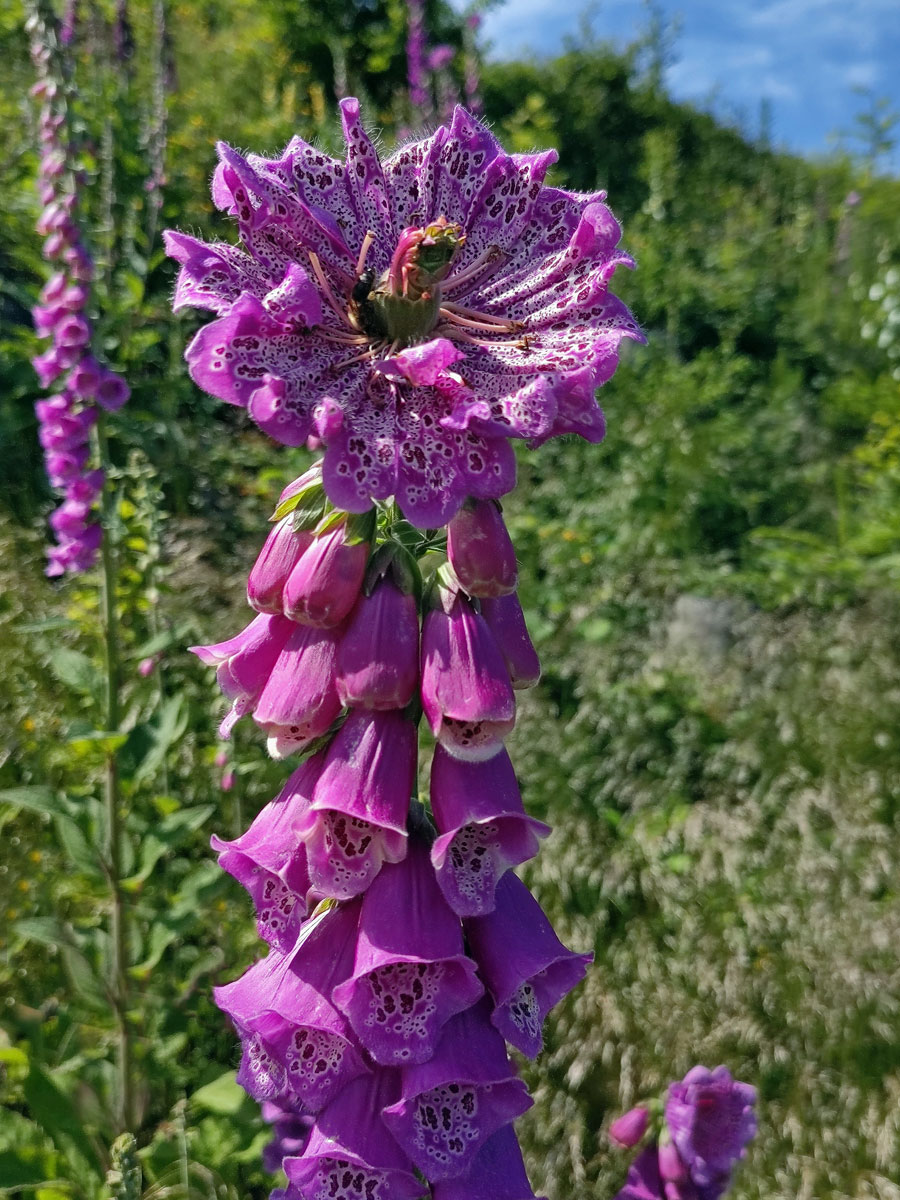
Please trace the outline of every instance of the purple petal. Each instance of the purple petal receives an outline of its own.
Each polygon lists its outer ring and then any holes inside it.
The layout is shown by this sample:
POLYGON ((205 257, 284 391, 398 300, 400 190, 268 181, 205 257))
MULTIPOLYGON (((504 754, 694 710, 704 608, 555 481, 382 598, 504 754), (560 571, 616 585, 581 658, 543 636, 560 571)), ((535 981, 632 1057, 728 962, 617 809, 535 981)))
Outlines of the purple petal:
POLYGON ((439 835, 431 849, 431 857, 439 884, 447 902, 461 917, 482 915, 493 910, 496 884, 505 871, 534 856, 539 848, 538 838, 550 833, 550 827, 525 814, 512 765, 504 749, 485 762, 461 762, 438 744, 435 750, 431 774, 431 796, 432 808, 439 835))
POLYGON ((384 1119, 397 1141, 430 1182, 455 1177, 466 1172, 486 1139, 528 1109, 533 1103, 523 1082, 516 1078, 502 1038, 490 1024, 490 1003, 481 1003, 448 1020, 433 1057, 423 1064, 403 1069, 402 1099, 384 1110, 384 1119))
POLYGON ((405 707, 413 697, 418 679, 419 621, 415 595, 403 593, 390 578, 385 577, 376 584, 370 596, 360 595, 338 649, 337 660, 337 688, 342 703, 380 710, 405 707))
POLYGON ((481 975, 494 1000, 493 1022, 508 1042, 533 1059, 542 1049, 542 1025, 548 1011, 581 980, 593 958, 593 954, 577 954, 566 949, 557 937, 547 917, 526 886, 509 871, 497 884, 494 911, 485 916, 472 918, 465 922, 466 932, 481 975))
POLYGON ((309 1200, 409 1200, 417 1200, 423 1194, 423 1186, 412 1173, 412 1165, 390 1134, 378 1114, 396 1098, 399 1082, 396 1072, 378 1070, 370 1076, 352 1081, 318 1117, 303 1156, 285 1159, 283 1166, 291 1185, 287 1194, 309 1200))
POLYGON ((536 1200, 529 1183, 518 1142, 512 1125, 506 1125, 495 1133, 481 1148, 468 1171, 456 1178, 435 1182, 431 1192, 432 1200, 536 1200))
POLYGON ((403 862, 384 866, 363 897, 359 940, 352 978, 334 989, 333 1001, 347 1016, 358 1037, 377 1063, 399 1065, 423 1062, 432 1056, 441 1030, 451 1016, 472 1004, 483 992, 471 960, 464 956, 460 923, 444 901, 434 877, 426 847, 413 842, 403 862))
POLYGON ((396 863, 405 857, 407 845, 406 820, 415 779, 417 739, 415 726, 400 712, 373 712, 358 710, 351 713, 327 750, 324 768, 314 790, 310 813, 319 815, 306 837, 312 883, 325 895, 345 900, 366 890, 385 862, 396 863))

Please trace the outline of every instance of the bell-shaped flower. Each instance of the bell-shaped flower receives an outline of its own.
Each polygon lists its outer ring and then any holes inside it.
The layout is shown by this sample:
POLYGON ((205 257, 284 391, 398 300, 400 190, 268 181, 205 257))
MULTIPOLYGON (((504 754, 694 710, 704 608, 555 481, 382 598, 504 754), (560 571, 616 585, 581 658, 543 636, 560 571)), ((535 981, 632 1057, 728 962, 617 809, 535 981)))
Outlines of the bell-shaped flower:
POLYGON ((490 1023, 490 1003, 484 1000, 447 1021, 432 1059, 402 1070, 402 1099, 384 1110, 384 1121, 416 1166, 430 1182, 456 1177, 466 1172, 479 1149, 491 1135, 527 1110, 533 1102, 509 1059, 503 1038, 490 1023))
POLYGON ((451 755, 472 761, 484 760, 497 753, 514 725, 516 712, 515 699, 503 658, 483 618, 462 595, 442 586, 437 586, 423 626, 421 695, 424 712, 435 736, 451 755))
POLYGON ((467 936, 480 973, 494 1001, 492 1022, 513 1046, 532 1059, 541 1051, 543 1021, 551 1008, 582 980, 594 955, 570 952, 558 939, 547 917, 524 883, 509 871, 498 883, 495 894, 496 907, 492 913, 465 921, 467 936))
POLYGON ((515 590, 517 583, 517 569, 515 552, 497 501, 470 498, 463 505, 449 523, 447 529, 447 553, 450 564, 463 589, 472 597, 494 597, 509 594, 515 590))
POLYGON ((710 1070, 703 1066, 694 1066, 683 1079, 670 1085, 665 1108, 665 1118, 673 1143, 689 1173, 691 1181, 700 1188, 719 1185, 730 1173, 736 1161, 744 1156, 747 1144, 755 1135, 757 1126, 755 1114, 756 1091, 752 1086, 733 1079, 729 1070, 722 1065, 710 1070))
POLYGON ((660 1174, 657 1144, 647 1145, 630 1166, 624 1186, 616 1195, 614 1200, 667 1200, 665 1184, 660 1174))
POLYGON ((283 613, 283 592, 286 581, 302 554, 312 541, 312 536, 307 532, 294 530, 294 515, 290 513, 275 524, 268 535, 249 575, 247 583, 248 603, 260 613, 283 613))
POLYGON ((526 1174, 524 1163, 513 1126, 505 1125, 488 1139, 479 1150, 468 1170, 458 1177, 435 1182, 431 1190, 431 1200, 536 1200, 526 1174))
POLYGON ((404 861, 384 866, 363 896, 357 949, 352 976, 333 990, 333 1002, 348 1018, 356 1034, 376 1062, 387 1066, 422 1063, 433 1055, 441 1029, 452 1016, 468 1007, 483 994, 483 987, 475 975, 475 964, 464 955, 460 922, 446 904, 436 882, 425 844, 412 838, 404 861))
POLYGON ((284 613, 293 620, 320 628, 332 628, 342 623, 355 605, 361 589, 370 548, 369 539, 374 520, 366 513, 363 518, 356 517, 339 520, 331 528, 313 537, 287 578, 283 593, 284 613))
POLYGON ((323 769, 314 788, 305 835, 310 875, 314 887, 324 895, 344 900, 364 892, 385 863, 397 863, 405 857, 407 846, 406 821, 416 773, 417 737, 415 726, 400 712, 377 712, 353 710, 327 748, 323 769))
POLYGON ((336 690, 334 676, 338 637, 335 631, 298 624, 276 616, 261 616, 256 620, 283 621, 290 627, 290 632, 258 697, 254 710, 254 719, 269 735, 269 752, 274 758, 284 757, 326 733, 341 711, 341 704, 336 690))
POLYGON ((498 646, 508 669, 513 689, 524 689, 532 687, 539 681, 541 673, 540 662, 528 632, 522 608, 516 593, 512 592, 507 595, 483 600, 481 604, 482 615, 498 646))
POLYGON ((221 643, 190 648, 205 664, 217 667, 217 680, 226 698, 232 701, 231 709, 221 723, 220 736, 228 738, 236 721, 253 709, 295 627, 282 617, 261 614, 236 636, 221 643))
POLYGON ((286 1156, 295 1156, 301 1154, 308 1142, 313 1122, 313 1116, 300 1110, 289 1098, 280 1097, 276 1100, 264 1101, 261 1106, 261 1117, 272 1126, 273 1138, 263 1149, 262 1156, 263 1170, 273 1174, 281 1170, 282 1162, 286 1156))
POLYGON ((333 1099, 352 1080, 368 1070, 347 1022, 332 1004, 330 999, 335 983, 347 977, 352 965, 359 912, 358 902, 326 909, 306 924, 291 954, 284 955, 273 949, 236 981, 213 990, 217 1005, 231 1017, 243 1042, 243 1054, 237 1080, 259 1102, 288 1094, 309 1112, 316 1112, 333 1099))
POLYGON ((322 768, 324 756, 321 752, 302 764, 292 775, 279 796, 264 807, 244 834, 233 841, 226 841, 214 835, 210 842, 219 855, 219 865, 233 876, 248 891, 256 906, 257 926, 260 937, 286 955, 295 945, 301 923, 307 915, 311 883, 306 850, 301 838, 308 821, 308 813, 313 788, 322 768))
POLYGON ((419 630, 418 611, 414 593, 402 590, 390 575, 386 574, 375 585, 370 595, 361 594, 350 618, 339 648, 337 660, 337 688, 343 704, 374 709, 392 709, 405 707, 412 699, 418 680, 419 630))
POLYGON ((397 1098, 399 1087, 398 1072, 381 1070, 352 1082, 318 1115, 303 1155, 284 1159, 283 1167, 290 1185, 286 1190, 273 1192, 272 1200, 417 1200, 423 1195, 424 1185, 414 1176, 412 1164, 388 1131, 379 1114, 397 1098))
POLYGON ((525 813, 514 771, 507 752, 503 750, 484 762, 467 762, 454 758, 439 744, 435 750, 431 773, 431 805, 439 835, 431 849, 431 857, 438 881, 447 903, 461 916, 483 915, 493 909, 496 884, 505 871, 533 857, 539 850, 538 839, 550 833, 550 827, 525 813))

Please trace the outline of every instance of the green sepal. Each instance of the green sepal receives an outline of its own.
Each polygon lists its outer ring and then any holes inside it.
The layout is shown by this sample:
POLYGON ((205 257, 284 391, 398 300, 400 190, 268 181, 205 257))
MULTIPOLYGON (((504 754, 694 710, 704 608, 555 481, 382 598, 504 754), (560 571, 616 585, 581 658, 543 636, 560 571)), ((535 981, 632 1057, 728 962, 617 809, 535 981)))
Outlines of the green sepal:
MULTIPOLYGON (((295 513, 301 505, 306 506, 317 503, 324 508, 325 496, 320 472, 316 471, 306 484, 294 493, 279 502, 270 518, 270 522, 275 523, 291 513, 295 513)), ((298 528, 295 517, 294 529, 298 528)))
POLYGON ((361 514, 348 514, 345 538, 345 544, 351 546, 366 543, 371 544, 374 540, 377 524, 377 511, 374 507, 361 514))

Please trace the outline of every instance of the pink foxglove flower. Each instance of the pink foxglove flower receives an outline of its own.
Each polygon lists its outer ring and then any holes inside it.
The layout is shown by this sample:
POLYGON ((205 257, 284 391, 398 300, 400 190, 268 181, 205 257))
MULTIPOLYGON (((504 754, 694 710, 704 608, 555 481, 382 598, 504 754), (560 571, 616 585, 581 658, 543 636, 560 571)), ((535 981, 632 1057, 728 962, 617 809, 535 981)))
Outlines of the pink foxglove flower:
POLYGON ((435 737, 452 755, 472 761, 484 760, 496 754, 515 724, 516 708, 514 694, 503 658, 482 616, 475 611, 463 595, 438 585, 423 625, 421 693, 423 708, 435 737))
POLYGON ((559 941, 549 921, 528 888, 510 871, 498 883, 495 894, 496 904, 492 913, 466 921, 465 926, 469 943, 494 1004, 492 1021, 509 1043, 533 1059, 542 1049, 542 1027, 546 1015, 584 976, 593 956, 571 952, 559 941))
POLYGON ((399 1091, 398 1072, 377 1070, 372 1074, 355 1080, 345 1087, 318 1118, 302 1156, 285 1158, 283 1165, 290 1187, 272 1192, 272 1200, 317 1200, 321 1197, 341 1200, 420 1200, 424 1187, 414 1174, 413 1164, 389 1132, 380 1115, 381 1111, 397 1100, 399 1091))
MULTIPOLYGON (((735 1079, 724 1065, 712 1070, 700 1065, 693 1067, 682 1080, 670 1083, 661 1120, 654 1121, 654 1138, 635 1160, 615 1200, 718 1200, 728 1191, 736 1164, 745 1156, 748 1144, 756 1134, 756 1089, 735 1079)), ((649 1111, 643 1105, 613 1122, 609 1134, 625 1146, 637 1144, 647 1128, 649 1111)))
POLYGON ((539 681, 541 673, 540 662, 528 632, 521 606, 516 592, 507 595, 483 599, 481 603, 482 615, 500 650, 509 672, 511 682, 514 689, 525 689, 533 686, 539 681))
POLYGON ((293 514, 288 514, 273 526, 248 577, 247 588, 248 603, 260 613, 283 614, 283 595, 285 584, 304 551, 311 544, 312 536, 309 532, 295 530, 293 514))
POLYGON ((431 774, 431 803, 438 836, 431 849, 432 861, 440 887, 449 905, 459 916, 479 916, 494 910, 496 883, 508 868, 516 866, 538 854, 539 838, 549 834, 550 827, 526 815, 510 759, 503 749, 485 762, 463 762, 437 745, 433 759, 431 774))
POLYGON ((414 695, 419 675, 419 615, 414 593, 403 589, 389 573, 374 585, 370 595, 361 595, 351 616, 339 647, 337 658, 337 689, 343 704, 381 710, 400 708, 408 704, 414 695))
POLYGON ((349 615, 359 595, 370 550, 368 539, 351 540, 347 521, 340 521, 327 531, 313 537, 300 556, 284 585, 283 604, 285 614, 295 621, 322 628, 332 628, 338 625, 349 615))
POLYGON ((536 1200, 528 1180, 521 1152, 512 1125, 505 1125, 485 1142, 474 1159, 468 1171, 455 1178, 436 1182, 431 1189, 432 1200, 536 1200))
POLYGON ((434 1054, 427 1062, 403 1068, 401 1100, 383 1110, 384 1121, 418 1169, 432 1182, 459 1176, 467 1171, 482 1145, 491 1135, 530 1108, 533 1103, 523 1082, 517 1078, 503 1039, 490 1023, 490 1005, 483 1001, 447 1021, 434 1054))
POLYGON ((317 1112, 343 1090, 349 1081, 369 1071, 352 1030, 330 1000, 335 981, 345 978, 351 967, 357 932, 358 904, 325 911, 311 921, 292 951, 285 956, 274 948, 239 979, 214 990, 217 1005, 230 1016, 243 1041, 243 1055, 237 1081, 257 1100, 262 1101, 288 1095, 310 1112, 317 1112))
POLYGON ((510 437, 537 442, 571 431, 597 442, 605 432, 594 390, 613 375, 622 338, 643 338, 628 309, 608 289, 615 267, 633 263, 617 246, 620 230, 601 193, 578 195, 542 183, 555 154, 508 155, 486 128, 462 109, 425 141, 401 147, 382 164, 362 125, 356 99, 341 102, 348 156, 341 163, 295 137, 279 159, 245 158, 223 144, 212 190, 216 204, 236 218, 242 245, 206 244, 178 232, 167 234, 167 250, 181 265, 174 305, 211 308, 216 318, 196 335, 186 355, 198 386, 229 403, 244 406, 264 431, 285 444, 301 445, 312 435, 325 447, 324 485, 336 508, 364 513, 375 500, 394 495, 408 520, 423 528, 444 525, 467 496, 495 499, 510 490, 516 477, 510 437))
POLYGON ((415 779, 417 742, 415 726, 400 712, 372 712, 360 709, 351 713, 327 748, 321 773, 315 785, 304 835, 312 884, 322 894, 344 900, 364 892, 384 864, 402 861, 407 851, 407 816, 415 779))
POLYGON ((352 976, 333 990, 333 1003, 346 1015, 359 1040, 376 1062, 389 1067, 425 1062, 432 1057, 443 1025, 455 1014, 464 1010, 482 995, 484 990, 475 973, 475 964, 465 955, 460 923, 445 902, 434 877, 426 846, 413 841, 403 862, 383 866, 362 898, 358 945, 352 976))

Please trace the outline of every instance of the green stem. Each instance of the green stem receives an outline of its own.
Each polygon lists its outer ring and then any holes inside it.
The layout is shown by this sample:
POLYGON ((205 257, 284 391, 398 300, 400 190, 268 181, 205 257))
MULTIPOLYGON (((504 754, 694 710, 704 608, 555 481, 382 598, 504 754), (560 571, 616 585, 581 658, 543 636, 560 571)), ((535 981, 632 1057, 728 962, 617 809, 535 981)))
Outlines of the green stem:
MULTIPOLYGON (((131 1062, 131 1039, 128 1021, 127 907, 121 884, 121 844, 122 830, 117 755, 114 748, 107 752, 104 782, 104 802, 106 825, 105 865, 110 892, 110 937, 111 953, 109 989, 117 1021, 115 1118, 118 1133, 132 1130, 133 1108, 131 1062)), ((101 547, 101 595, 106 674, 106 732, 112 736, 119 731, 121 677, 116 606, 117 569, 112 537, 115 514, 115 495, 107 480, 102 494, 101 509, 103 536, 101 547)), ((107 471, 109 462, 104 413, 100 412, 96 428, 99 464, 107 471)))

